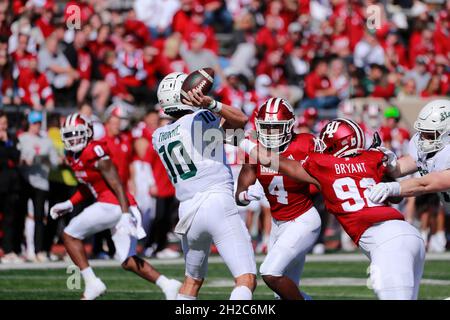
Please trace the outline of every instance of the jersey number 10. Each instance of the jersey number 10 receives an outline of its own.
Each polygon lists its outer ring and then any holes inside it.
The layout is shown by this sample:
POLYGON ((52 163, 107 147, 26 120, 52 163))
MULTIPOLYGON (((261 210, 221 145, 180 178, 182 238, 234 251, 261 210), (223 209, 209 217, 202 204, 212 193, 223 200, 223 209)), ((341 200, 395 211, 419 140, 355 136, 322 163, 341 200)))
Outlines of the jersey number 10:
POLYGON ((190 157, 186 151, 184 146, 181 141, 172 141, 167 146, 167 151, 164 145, 159 148, 158 152, 162 155, 165 165, 169 172, 173 183, 177 183, 178 179, 178 175, 182 180, 188 179, 196 175, 197 169, 195 165, 190 157))

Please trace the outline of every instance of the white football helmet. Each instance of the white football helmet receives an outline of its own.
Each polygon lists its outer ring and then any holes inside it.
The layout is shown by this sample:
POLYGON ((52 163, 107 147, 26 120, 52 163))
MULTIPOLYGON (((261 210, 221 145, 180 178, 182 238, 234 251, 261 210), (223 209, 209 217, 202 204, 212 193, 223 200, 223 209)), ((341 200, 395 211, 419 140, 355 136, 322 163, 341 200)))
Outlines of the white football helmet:
POLYGON ((64 148, 69 151, 76 152, 82 151, 93 138, 93 126, 91 121, 84 116, 77 113, 75 113, 68 116, 62 126, 60 130, 61 138, 64 144, 64 148))
POLYGON ((174 72, 167 75, 159 84, 157 92, 158 100, 164 112, 165 113, 170 115, 171 113, 183 110, 190 110, 194 111, 196 109, 192 106, 186 105, 181 102, 181 88, 184 81, 188 76, 184 73, 178 72, 174 72))
POLYGON ((416 121, 414 124, 414 128, 419 132, 418 147, 419 151, 426 153, 436 152, 443 149, 450 141, 450 100, 439 99, 430 102, 424 106, 420 112, 416 121))

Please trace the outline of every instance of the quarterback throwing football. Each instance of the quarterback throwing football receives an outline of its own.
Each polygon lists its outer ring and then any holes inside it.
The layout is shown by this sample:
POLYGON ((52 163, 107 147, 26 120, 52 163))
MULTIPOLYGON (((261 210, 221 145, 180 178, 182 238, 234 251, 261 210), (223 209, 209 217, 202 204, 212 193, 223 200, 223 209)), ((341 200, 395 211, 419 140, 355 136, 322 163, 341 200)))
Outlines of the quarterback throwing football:
POLYGON ((175 118, 174 122, 157 129, 153 134, 153 146, 158 153, 176 189, 176 197, 180 200, 179 213, 179 222, 174 231, 182 236, 182 245, 185 261, 185 279, 178 296, 179 300, 192 300, 196 299, 207 272, 209 251, 212 243, 216 245, 219 253, 235 279, 235 286, 229 299, 250 300, 256 285, 256 266, 249 233, 240 217, 233 196, 233 181, 230 167, 225 163, 224 138, 223 130, 241 128, 245 125, 247 118, 241 111, 216 101, 195 89, 188 92, 190 99, 181 101, 181 86, 188 75, 181 73, 171 73, 164 78, 158 88, 158 99, 165 113, 175 118))

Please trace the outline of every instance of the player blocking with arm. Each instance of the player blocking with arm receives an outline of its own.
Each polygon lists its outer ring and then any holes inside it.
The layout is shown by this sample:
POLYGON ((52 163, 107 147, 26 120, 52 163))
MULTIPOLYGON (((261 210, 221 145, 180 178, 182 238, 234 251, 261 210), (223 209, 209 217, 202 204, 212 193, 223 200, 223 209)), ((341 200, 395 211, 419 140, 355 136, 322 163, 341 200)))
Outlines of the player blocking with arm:
POLYGON ((396 178, 419 171, 422 177, 418 178, 407 179, 400 182, 380 183, 373 187, 369 197, 373 202, 382 203, 390 196, 417 196, 422 194, 439 192, 440 198, 447 212, 450 213, 450 100, 441 100, 432 101, 425 105, 419 114, 414 126, 418 132, 414 135, 409 144, 409 155, 396 160, 394 154, 392 154, 389 169, 390 175, 396 178))
MULTIPOLYGON (((272 216, 272 222, 268 252, 260 268, 260 272, 266 284, 283 299, 304 299, 298 286, 305 261, 305 257, 315 243, 320 233, 321 219, 311 200, 308 183, 300 183, 289 177, 258 164, 244 164, 239 175, 236 197, 237 205, 246 205, 252 200, 257 200, 263 195, 253 194, 251 186, 258 180, 263 187, 266 196, 270 204, 272 216)), ((305 159, 310 151, 314 151, 314 136, 306 133, 296 135, 292 132, 295 119, 292 107, 286 100, 279 98, 270 98, 260 106, 256 120, 256 130, 259 144, 281 156, 300 162, 305 159)))
POLYGON ((116 248, 116 253, 124 269, 134 272, 143 278, 158 285, 163 291, 167 299, 175 299, 181 284, 177 281, 168 279, 157 271, 149 264, 136 255, 136 249, 137 241, 146 235, 141 226, 141 216, 134 199, 129 193, 125 192, 116 169, 111 160, 106 143, 92 140, 93 128, 91 122, 77 112, 67 118, 61 130, 61 134, 67 154, 67 159, 80 184, 75 194, 67 201, 54 205, 50 211, 51 218, 56 219, 73 210, 73 207, 88 197, 94 196, 98 201, 84 209, 81 213, 71 220, 68 226, 64 229, 63 238, 65 247, 73 262, 80 268, 85 284, 85 289, 82 299, 92 300, 103 294, 106 290, 106 286, 94 273, 90 266, 84 249, 83 240, 87 237, 104 230, 111 229, 112 239, 116 248))
POLYGON ((229 299, 250 300, 256 285, 256 266, 249 233, 239 215, 233 196, 233 181, 230 167, 225 163, 224 139, 224 129, 244 128, 247 118, 241 111, 216 101, 196 89, 184 93, 188 96, 181 101, 181 88, 187 76, 182 73, 171 73, 164 78, 158 88, 158 99, 165 113, 175 118, 174 122, 158 129, 153 134, 153 146, 158 153, 167 171, 176 190, 176 197, 180 200, 179 213, 179 222, 174 231, 182 236, 182 245, 185 261, 185 279, 178 296, 179 300, 196 300, 206 275, 211 243, 216 245, 219 253, 235 279, 235 286, 229 299))
POLYGON ((367 188, 381 182, 386 172, 386 157, 384 153, 376 149, 364 150, 364 135, 360 127, 349 119, 335 119, 327 124, 322 130, 316 144, 316 152, 310 154, 302 164, 269 152, 247 140, 241 141, 240 146, 249 154, 267 166, 276 168, 282 173, 301 182, 313 183, 320 189, 324 197, 327 210, 334 215, 352 239, 370 259, 370 276, 375 293, 379 299, 417 299, 423 270, 425 254, 425 246, 420 234, 417 230, 403 219, 403 215, 395 209, 386 205, 376 204, 368 199, 369 192, 367 188))

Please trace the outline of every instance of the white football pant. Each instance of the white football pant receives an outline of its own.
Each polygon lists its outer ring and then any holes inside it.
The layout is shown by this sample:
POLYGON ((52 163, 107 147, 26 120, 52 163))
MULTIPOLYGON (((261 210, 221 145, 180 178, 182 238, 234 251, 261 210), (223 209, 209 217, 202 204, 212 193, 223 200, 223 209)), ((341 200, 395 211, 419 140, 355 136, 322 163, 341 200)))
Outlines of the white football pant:
MULTIPOLYGON (((112 237, 116 250, 116 254, 120 263, 124 262, 127 258, 135 255, 136 253, 137 238, 131 236, 127 234, 123 234, 119 232, 115 232, 114 228, 121 218, 122 212, 121 207, 118 205, 100 202, 96 202, 86 208, 78 215, 71 220, 69 224, 64 230, 64 232, 73 237, 82 240, 94 234, 111 228, 112 237)), ((130 209, 131 213, 138 219, 138 223, 141 224, 141 214, 136 206, 131 206, 130 209)))
POLYGON ((400 220, 391 220, 374 225, 365 231, 359 241, 359 245, 362 250, 370 259, 370 276, 371 284, 378 298, 382 300, 414 300, 418 298, 419 289, 424 267, 425 255, 425 245, 419 231, 407 222, 400 220))

